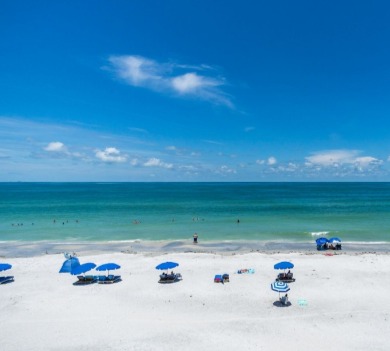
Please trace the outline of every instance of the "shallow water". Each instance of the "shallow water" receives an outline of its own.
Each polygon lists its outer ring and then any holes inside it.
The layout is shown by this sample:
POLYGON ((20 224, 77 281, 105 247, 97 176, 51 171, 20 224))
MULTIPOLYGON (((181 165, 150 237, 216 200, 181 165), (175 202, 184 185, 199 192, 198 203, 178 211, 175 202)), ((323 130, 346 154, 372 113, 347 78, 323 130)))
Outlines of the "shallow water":
POLYGON ((224 240, 313 242, 319 236, 337 236, 348 242, 390 242, 390 183, 0 183, 0 241, 94 241, 144 240, 148 241, 165 240, 189 240, 195 232, 199 234, 199 242, 224 240))

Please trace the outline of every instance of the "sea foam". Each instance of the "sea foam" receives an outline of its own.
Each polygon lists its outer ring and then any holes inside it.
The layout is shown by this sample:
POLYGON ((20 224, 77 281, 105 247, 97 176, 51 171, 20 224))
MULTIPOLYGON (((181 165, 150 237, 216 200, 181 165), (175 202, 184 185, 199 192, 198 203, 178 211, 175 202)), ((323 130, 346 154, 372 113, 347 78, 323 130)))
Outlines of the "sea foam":
POLYGON ((327 231, 323 231, 319 232, 311 232, 311 235, 314 236, 322 236, 327 235, 330 233, 327 231))

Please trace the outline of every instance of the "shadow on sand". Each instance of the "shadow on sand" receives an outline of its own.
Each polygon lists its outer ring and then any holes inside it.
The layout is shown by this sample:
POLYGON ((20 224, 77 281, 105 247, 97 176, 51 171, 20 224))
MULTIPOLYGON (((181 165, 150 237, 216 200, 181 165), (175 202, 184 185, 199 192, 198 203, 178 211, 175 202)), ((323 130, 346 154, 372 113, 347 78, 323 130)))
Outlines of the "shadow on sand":
POLYGON ((274 306, 279 307, 288 307, 292 305, 290 301, 287 302, 287 304, 283 304, 278 300, 277 302, 276 300, 273 304, 274 306))

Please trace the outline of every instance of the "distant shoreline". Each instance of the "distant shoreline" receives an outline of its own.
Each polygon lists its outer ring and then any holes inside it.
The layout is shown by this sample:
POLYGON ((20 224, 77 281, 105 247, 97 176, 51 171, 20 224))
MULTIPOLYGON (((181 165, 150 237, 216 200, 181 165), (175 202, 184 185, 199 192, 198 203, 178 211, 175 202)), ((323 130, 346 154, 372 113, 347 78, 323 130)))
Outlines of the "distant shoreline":
POLYGON ((127 241, 101 241, 97 242, 77 241, 38 241, 34 242, 24 241, 4 241, 0 243, 0 258, 32 257, 50 254, 57 254, 65 252, 73 252, 80 256, 86 255, 119 252, 133 254, 137 254, 148 253, 152 254, 183 253, 191 252, 198 253, 216 253, 228 255, 237 254, 242 254, 252 252, 275 253, 283 252, 287 253, 294 252, 308 253, 312 254, 329 252, 327 253, 341 254, 350 252, 355 253, 363 253, 372 252, 386 254, 390 253, 390 242, 344 242, 342 251, 327 250, 329 251, 317 251, 314 242, 272 241, 264 241, 250 240, 242 241, 238 240, 222 241, 201 241, 197 244, 193 244, 192 240, 176 240, 154 241, 131 240, 127 241))

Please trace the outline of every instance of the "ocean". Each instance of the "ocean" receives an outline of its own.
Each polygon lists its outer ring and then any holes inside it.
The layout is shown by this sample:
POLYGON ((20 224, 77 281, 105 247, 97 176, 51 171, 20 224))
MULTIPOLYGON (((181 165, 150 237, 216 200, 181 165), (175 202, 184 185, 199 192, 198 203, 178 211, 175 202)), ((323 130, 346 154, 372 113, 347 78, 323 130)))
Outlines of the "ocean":
POLYGON ((128 241, 169 241, 191 239, 194 233, 198 233, 199 241, 273 241, 312 242, 320 236, 332 237, 337 236, 345 242, 389 243, 390 239, 390 183, 0 183, 0 242, 23 241, 81 242, 128 241))

